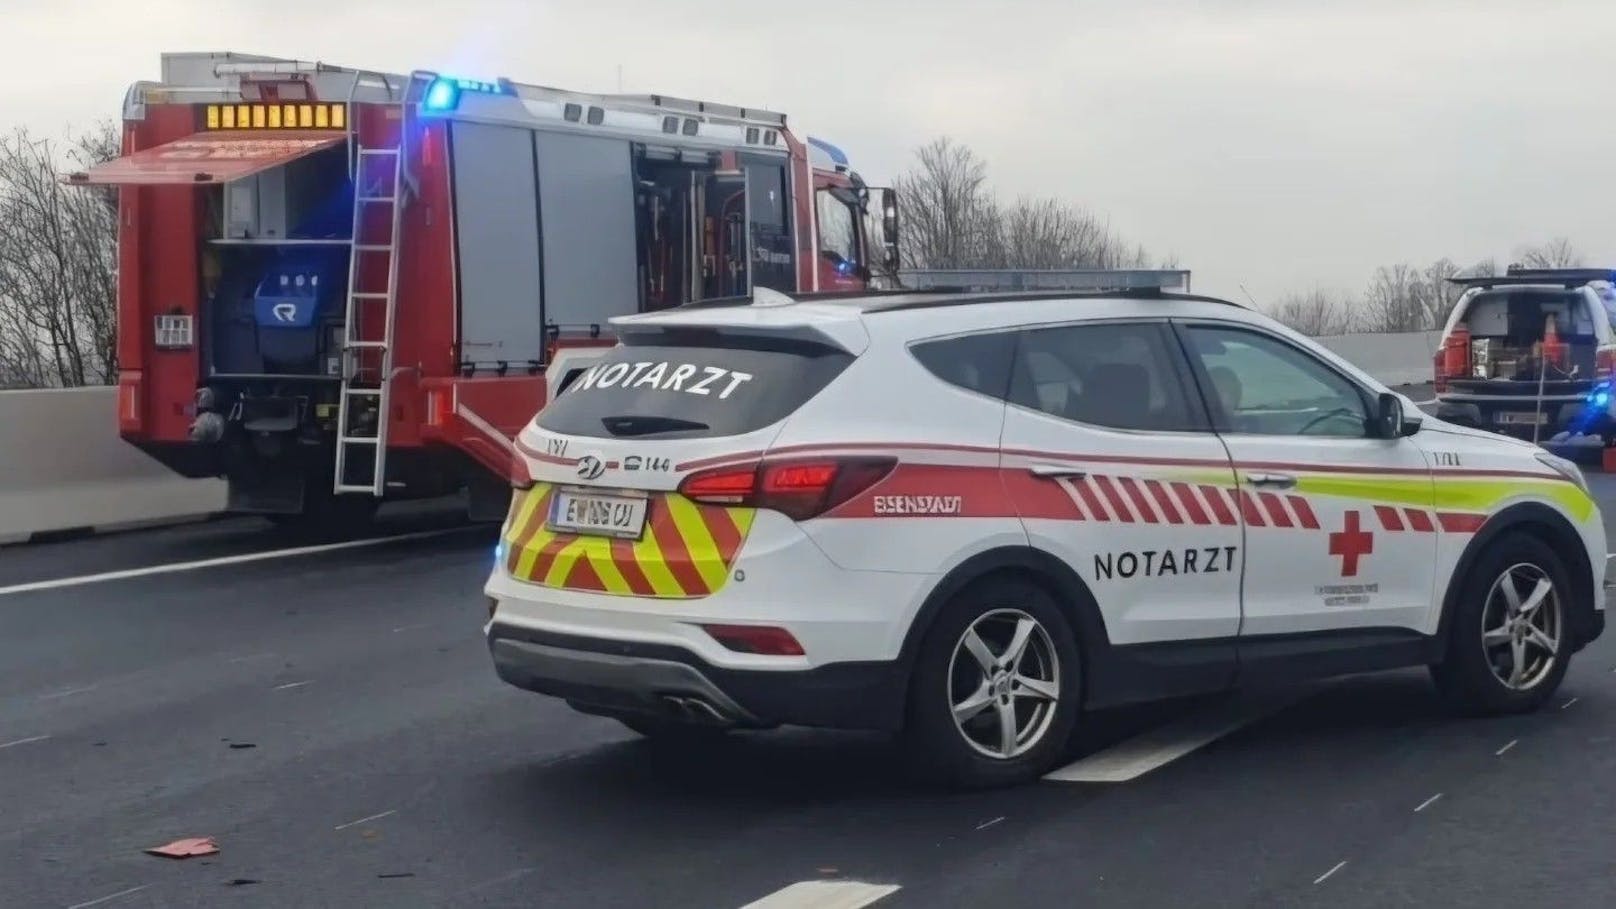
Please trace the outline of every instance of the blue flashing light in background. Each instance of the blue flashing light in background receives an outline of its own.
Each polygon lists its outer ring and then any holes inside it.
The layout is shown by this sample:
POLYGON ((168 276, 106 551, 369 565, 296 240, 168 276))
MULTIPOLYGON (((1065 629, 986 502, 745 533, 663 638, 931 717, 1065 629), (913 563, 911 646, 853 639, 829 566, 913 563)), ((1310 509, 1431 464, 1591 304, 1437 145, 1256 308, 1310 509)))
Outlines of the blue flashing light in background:
POLYGON ((1611 393, 1609 388, 1599 388, 1590 394, 1589 400, 1591 405, 1601 408, 1605 407, 1610 403, 1611 397, 1611 393))
POLYGON ((454 80, 439 78, 433 81, 429 87, 425 96, 424 105, 428 110, 445 111, 453 109, 458 102, 459 90, 454 80))
POLYGON ((435 112, 446 112, 454 109, 458 106, 462 92, 475 92, 487 94, 514 94, 514 90, 506 83, 439 76, 434 78, 428 87, 422 103, 425 110, 435 112))
POLYGON ((496 564, 504 564, 507 546, 505 541, 501 540, 496 546, 494 551, 496 564))

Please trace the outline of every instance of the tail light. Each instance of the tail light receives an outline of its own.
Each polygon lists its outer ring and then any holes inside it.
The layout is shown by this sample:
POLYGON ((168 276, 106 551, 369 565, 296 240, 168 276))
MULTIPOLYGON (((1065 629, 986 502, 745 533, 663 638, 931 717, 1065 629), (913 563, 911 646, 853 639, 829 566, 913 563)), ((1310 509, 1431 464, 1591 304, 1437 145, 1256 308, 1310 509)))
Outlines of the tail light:
POLYGON ((1456 326, 1445 338, 1434 358, 1434 390, 1439 393, 1447 391, 1448 379, 1467 376, 1471 370, 1471 355, 1470 332, 1466 326, 1456 326))
POLYGON ((1616 372, 1616 348, 1601 348, 1596 351, 1595 360, 1595 378, 1602 380, 1611 378, 1616 372))
POLYGON ((688 499, 707 504, 753 507, 778 511, 797 521, 807 520, 825 513, 863 492, 888 475, 896 464, 896 458, 836 458, 763 462, 751 466, 718 468, 693 474, 682 482, 678 491, 688 499))
POLYGON ((727 649, 735 652, 779 656, 799 656, 805 653, 800 642, 786 629, 773 626, 759 626, 703 624, 702 628, 727 649))

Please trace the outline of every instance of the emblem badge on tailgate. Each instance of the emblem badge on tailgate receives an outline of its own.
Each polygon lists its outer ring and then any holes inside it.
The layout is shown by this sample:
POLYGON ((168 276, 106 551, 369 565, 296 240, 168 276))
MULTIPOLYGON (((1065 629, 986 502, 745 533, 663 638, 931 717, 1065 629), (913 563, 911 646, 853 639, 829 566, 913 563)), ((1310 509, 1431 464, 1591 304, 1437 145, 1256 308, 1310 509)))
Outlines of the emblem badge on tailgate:
POLYGON ((601 459, 593 455, 584 455, 577 463, 577 474, 579 478, 586 480, 595 480, 604 473, 605 466, 601 459))

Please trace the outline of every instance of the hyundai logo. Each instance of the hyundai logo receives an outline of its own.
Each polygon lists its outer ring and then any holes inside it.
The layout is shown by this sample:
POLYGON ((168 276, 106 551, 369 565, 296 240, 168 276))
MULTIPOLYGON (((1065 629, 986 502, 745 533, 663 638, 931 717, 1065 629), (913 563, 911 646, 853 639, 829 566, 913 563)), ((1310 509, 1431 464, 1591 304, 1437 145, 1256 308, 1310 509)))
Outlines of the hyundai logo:
POLYGON ((577 474, 579 478, 586 480, 593 480, 598 478, 604 473, 605 465, 599 458, 593 455, 587 455, 579 459, 577 466, 577 474))
POLYGON ((276 303, 271 311, 276 319, 283 323, 291 323, 296 321, 298 313, 297 307, 295 303, 288 302, 276 303))

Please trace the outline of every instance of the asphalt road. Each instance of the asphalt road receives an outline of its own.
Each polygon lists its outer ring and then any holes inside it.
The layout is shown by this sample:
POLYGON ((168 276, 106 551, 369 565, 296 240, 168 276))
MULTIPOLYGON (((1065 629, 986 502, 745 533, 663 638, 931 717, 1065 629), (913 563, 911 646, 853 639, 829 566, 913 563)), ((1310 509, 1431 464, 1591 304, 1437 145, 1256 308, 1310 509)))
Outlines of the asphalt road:
MULTIPOLYGON (((1011 791, 956 795, 907 782, 891 745, 880 737, 801 731, 747 735, 698 751, 661 750, 606 722, 506 687, 494 677, 479 632, 493 533, 424 512, 389 519, 379 531, 438 535, 253 561, 232 560, 286 544, 249 520, 0 550, 0 906, 505 906, 742 907, 796 882, 852 880, 900 886, 878 906, 1608 906, 1616 859, 1610 848, 1616 796, 1616 637, 1608 636, 1578 656, 1560 697, 1543 713, 1513 719, 1460 721, 1443 715, 1422 672, 1359 677, 1319 686, 1293 705, 1126 783, 1041 783, 1011 791), (198 835, 215 837, 220 853, 181 861, 148 856, 141 850, 198 835), (126 572, 97 582, 51 585, 98 572, 126 572), (137 573, 155 566, 201 562, 184 570, 137 573)), ((1195 702, 1097 716, 1083 746, 1101 754, 1221 708, 1221 702, 1195 702)), ((1603 502, 1616 515, 1616 478, 1594 477, 1603 502)))

